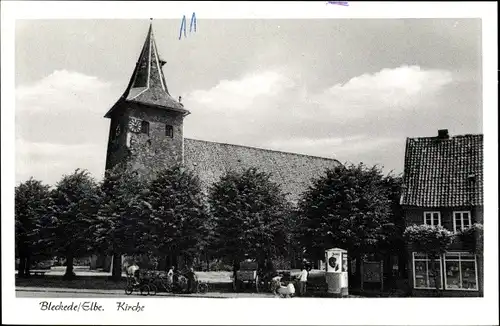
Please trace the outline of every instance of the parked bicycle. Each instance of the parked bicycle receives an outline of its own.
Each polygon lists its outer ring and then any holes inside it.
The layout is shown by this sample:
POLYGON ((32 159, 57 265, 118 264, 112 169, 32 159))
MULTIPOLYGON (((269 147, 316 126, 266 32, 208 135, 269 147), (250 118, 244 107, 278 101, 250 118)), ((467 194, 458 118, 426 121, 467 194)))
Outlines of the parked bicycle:
POLYGON ((127 284, 125 288, 125 291, 126 295, 130 295, 135 291, 139 292, 142 295, 149 295, 152 293, 151 289, 149 285, 144 283, 145 282, 138 282, 138 283, 131 277, 127 277, 127 284))
POLYGON ((209 284, 207 282, 201 281, 196 281, 198 282, 197 287, 197 292, 200 293, 207 293, 209 290, 209 284))

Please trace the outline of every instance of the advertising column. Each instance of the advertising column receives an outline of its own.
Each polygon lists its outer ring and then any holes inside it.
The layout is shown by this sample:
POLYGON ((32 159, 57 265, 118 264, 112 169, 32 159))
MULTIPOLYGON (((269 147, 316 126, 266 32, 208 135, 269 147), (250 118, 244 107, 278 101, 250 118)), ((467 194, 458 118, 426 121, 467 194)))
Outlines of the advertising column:
POLYGON ((339 248, 335 248, 333 249, 329 249, 325 251, 326 271, 325 275, 328 286, 328 293, 334 296, 344 297, 348 295, 348 266, 347 251, 339 248))

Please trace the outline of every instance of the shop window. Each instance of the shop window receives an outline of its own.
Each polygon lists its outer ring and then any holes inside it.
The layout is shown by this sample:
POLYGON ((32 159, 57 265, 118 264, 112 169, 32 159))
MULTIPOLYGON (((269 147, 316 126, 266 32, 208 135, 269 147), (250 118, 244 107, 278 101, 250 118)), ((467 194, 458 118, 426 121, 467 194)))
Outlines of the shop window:
POLYGON ((438 287, 442 289, 441 278, 442 280, 442 270, 441 257, 437 258, 432 262, 426 254, 422 254, 413 252, 413 268, 414 284, 414 288, 421 289, 436 289, 436 278, 438 283, 438 287), (435 273, 437 273, 437 277, 435 277, 435 273))
POLYGON ((448 290, 478 290, 477 270, 476 261, 476 256, 469 253, 446 253, 444 257, 445 283, 445 288, 448 290))
POLYGON ((427 225, 436 226, 441 225, 441 217, 440 212, 436 211, 438 212, 424 212, 424 224, 427 225))
POLYGON ((456 232, 461 231, 470 227, 471 225, 471 216, 470 211, 457 211, 453 213, 454 219, 454 231, 456 232))

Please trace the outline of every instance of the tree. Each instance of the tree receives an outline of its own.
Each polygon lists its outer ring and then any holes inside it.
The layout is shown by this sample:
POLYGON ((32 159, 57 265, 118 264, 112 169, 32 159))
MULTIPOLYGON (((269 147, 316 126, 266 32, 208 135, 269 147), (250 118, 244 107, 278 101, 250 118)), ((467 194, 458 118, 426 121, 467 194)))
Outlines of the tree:
POLYGON ((19 277, 29 276, 30 267, 34 257, 41 256, 47 256, 47 247, 42 243, 45 239, 47 207, 49 203, 49 186, 44 184, 40 181, 31 178, 15 188, 15 247, 16 255, 20 261, 18 272, 19 277))
MULTIPOLYGON (((381 242, 379 247, 382 252, 392 254, 386 258, 391 260, 393 254, 398 256, 399 273, 403 278, 406 273, 406 266, 405 262, 407 261, 405 242, 403 235, 405 228, 405 221, 402 206, 401 207, 400 202, 402 187, 402 176, 395 176, 390 173, 382 179, 382 183, 387 192, 387 195, 390 202, 390 223, 383 228, 383 232, 385 233, 385 240, 381 242)), ((383 266, 392 266, 392 261, 387 261, 389 262, 383 266)))
POLYGON ((81 256, 90 252, 95 239, 94 237, 92 225, 96 223, 97 219, 97 214, 100 203, 100 189, 94 180, 87 171, 77 169, 73 174, 64 176, 57 184, 55 189, 51 193, 51 203, 49 207, 49 213, 52 219, 51 223, 53 247, 55 251, 66 258, 66 266, 65 278, 71 278, 74 276, 73 267, 73 259, 81 256))
POLYGON ((214 239, 213 246, 216 250, 218 256, 228 258, 234 263, 240 261, 247 254, 262 261, 284 254, 287 250, 289 233, 287 231, 286 219, 290 211, 290 206, 278 184, 271 181, 271 175, 260 171, 255 168, 251 168, 241 172, 229 172, 222 176, 220 180, 214 184, 210 191, 209 200, 210 211, 214 222, 214 239))
POLYGON ((463 244, 473 252, 479 254, 483 254, 483 225, 479 223, 475 223, 470 227, 461 231, 457 234, 457 238, 461 240, 463 244))
POLYGON ((339 166, 326 170, 324 175, 314 180, 311 187, 303 193, 303 198, 299 205, 299 210, 301 219, 298 231, 301 244, 307 251, 312 259, 322 259, 324 255, 324 250, 333 247, 338 247, 349 250, 349 257, 358 256, 365 253, 374 252, 378 249, 382 242, 387 241, 388 235, 386 229, 391 227, 391 203, 388 197, 388 193, 381 170, 376 166, 369 168, 360 163, 359 165, 339 166))
POLYGON ((414 251, 427 254, 431 263, 431 268, 430 273, 433 277, 437 292, 440 292, 440 268, 435 267, 435 261, 441 257, 452 243, 454 239, 454 234, 441 226, 419 225, 413 225, 405 228, 404 235, 405 239, 414 251))
POLYGON ((152 215, 150 221, 151 232, 154 236, 151 240, 156 249, 156 253, 164 257, 168 255, 176 261, 181 253, 190 265, 203 249, 207 246, 206 239, 209 231, 208 226, 208 217, 203 195, 198 177, 190 171, 178 166, 164 169, 157 172, 156 176, 149 185, 149 200, 152 210, 152 215))
POLYGON ((151 206, 147 200, 148 191, 144 182, 140 179, 135 171, 125 169, 118 165, 111 169, 106 171, 101 187, 102 199, 98 216, 98 221, 94 226, 94 231, 99 252, 113 255, 113 264, 112 277, 116 280, 121 279, 122 269, 122 263, 121 258, 124 253, 131 256, 150 253, 152 244, 150 239, 158 235, 152 234, 148 224, 152 213, 151 206))

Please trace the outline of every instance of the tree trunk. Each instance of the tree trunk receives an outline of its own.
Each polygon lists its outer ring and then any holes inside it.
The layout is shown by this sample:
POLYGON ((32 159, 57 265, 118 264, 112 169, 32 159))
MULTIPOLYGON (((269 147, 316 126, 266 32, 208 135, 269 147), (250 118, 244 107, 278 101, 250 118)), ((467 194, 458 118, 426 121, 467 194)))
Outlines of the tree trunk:
POLYGON ((406 268, 407 264, 407 257, 405 253, 401 253, 398 257, 398 262, 399 278, 403 278, 403 279, 407 278, 407 272, 406 268))
POLYGON ((76 276, 73 270, 73 266, 74 260, 73 253, 71 252, 66 255, 66 271, 63 277, 63 279, 72 279, 76 276))
POLYGON ((439 271, 436 271, 435 264, 435 257, 431 255, 430 262, 432 266, 432 276, 435 282, 436 294, 438 297, 442 295, 441 294, 440 285, 438 281, 440 281, 439 278, 439 271))
POLYGON ((18 277, 23 278, 26 276, 25 274, 26 258, 24 254, 25 253, 21 254, 20 255, 19 260, 18 273, 18 277))
POLYGON ((360 254, 355 256, 356 262, 356 272, 354 276, 354 283, 353 285, 357 287, 361 287, 362 275, 362 266, 361 268, 362 261, 362 254, 361 256, 360 254))
POLYGON ((112 267, 113 265, 112 274, 112 278, 114 281, 118 281, 121 279, 122 273, 122 258, 120 253, 115 252, 113 255, 113 260, 112 267))
POLYGON ((25 268, 24 273, 25 277, 30 277, 31 258, 29 253, 27 253, 26 256, 26 260, 24 268, 25 268))

